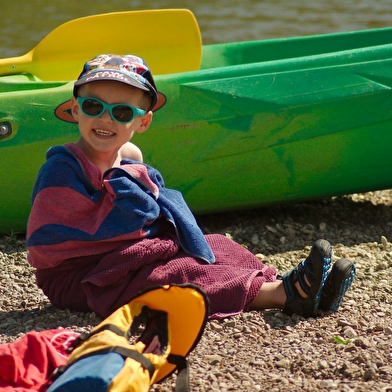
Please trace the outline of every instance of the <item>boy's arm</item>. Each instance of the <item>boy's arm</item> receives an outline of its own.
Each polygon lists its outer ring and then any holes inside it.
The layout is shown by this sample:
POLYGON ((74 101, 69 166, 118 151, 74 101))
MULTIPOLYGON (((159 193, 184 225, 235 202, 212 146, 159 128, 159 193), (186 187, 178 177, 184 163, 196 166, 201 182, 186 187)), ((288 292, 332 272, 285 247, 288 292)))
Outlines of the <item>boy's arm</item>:
POLYGON ((121 147, 119 151, 120 159, 128 159, 139 162, 143 162, 143 156, 141 151, 139 147, 138 147, 134 144, 130 142, 128 142, 121 147))

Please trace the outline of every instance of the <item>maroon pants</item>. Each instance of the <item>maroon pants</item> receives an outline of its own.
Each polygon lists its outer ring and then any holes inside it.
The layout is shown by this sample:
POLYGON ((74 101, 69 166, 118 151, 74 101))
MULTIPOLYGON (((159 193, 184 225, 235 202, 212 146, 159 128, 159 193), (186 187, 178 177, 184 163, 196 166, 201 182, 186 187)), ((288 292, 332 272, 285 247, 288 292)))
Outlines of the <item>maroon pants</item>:
POLYGON ((247 310, 256 297, 263 283, 276 281, 276 270, 262 263, 245 248, 224 236, 216 234, 205 236, 216 257, 216 263, 210 264, 190 256, 181 250, 174 235, 169 234, 160 238, 144 239, 132 242, 109 254, 92 256, 68 260, 55 268, 36 270, 37 283, 55 307, 86 312, 93 311, 105 318, 119 307, 127 303, 140 291, 155 285, 193 283, 204 289, 210 300, 210 318, 223 318, 247 310))

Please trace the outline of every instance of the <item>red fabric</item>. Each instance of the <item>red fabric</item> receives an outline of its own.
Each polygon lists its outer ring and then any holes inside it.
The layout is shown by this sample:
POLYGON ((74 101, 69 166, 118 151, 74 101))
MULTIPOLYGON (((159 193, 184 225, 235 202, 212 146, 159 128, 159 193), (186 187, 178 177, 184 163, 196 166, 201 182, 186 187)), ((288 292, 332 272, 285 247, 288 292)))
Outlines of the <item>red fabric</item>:
POLYGON ((214 253, 217 262, 209 264, 190 256, 181 250, 175 235, 167 233, 165 236, 131 242, 115 251, 108 254, 74 259, 54 268, 37 271, 37 281, 54 306, 80 311, 93 311, 105 318, 118 308, 125 304, 140 291, 155 285, 168 284, 194 283, 204 289, 210 300, 210 318, 222 318, 237 314, 248 309, 264 282, 276 281, 276 272, 274 268, 264 265, 248 250, 231 240, 221 235, 207 235, 206 239, 214 253))
POLYGON ((3 392, 9 392, 13 391, 22 392, 42 391, 46 389, 44 386, 49 377, 56 368, 65 364, 68 357, 65 350, 71 340, 72 341, 80 334, 64 329, 52 329, 38 332, 32 331, 13 343, 0 345, 0 390, 3 392))

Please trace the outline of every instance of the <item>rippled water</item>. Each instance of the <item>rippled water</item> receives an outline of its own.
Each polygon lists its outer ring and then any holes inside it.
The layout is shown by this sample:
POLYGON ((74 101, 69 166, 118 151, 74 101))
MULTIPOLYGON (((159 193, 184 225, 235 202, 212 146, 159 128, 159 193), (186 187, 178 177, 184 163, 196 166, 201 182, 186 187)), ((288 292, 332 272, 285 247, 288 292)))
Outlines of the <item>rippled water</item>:
MULTIPOLYGON (((99 13, 129 10, 169 8, 187 8, 192 10, 199 22, 204 44, 210 43, 272 38, 316 34, 391 26, 392 4, 391 0, 272 0, 197 0, 156 0, 152 1, 106 0, 83 1, 79 0, 58 0, 54 1, 42 0, 0 0, 0 58, 15 56, 28 52, 49 32, 63 22, 80 17, 99 13)), ((144 33, 140 31, 133 31, 130 26, 130 38, 144 33)), ((79 39, 88 39, 91 32, 85 36, 79 39)))

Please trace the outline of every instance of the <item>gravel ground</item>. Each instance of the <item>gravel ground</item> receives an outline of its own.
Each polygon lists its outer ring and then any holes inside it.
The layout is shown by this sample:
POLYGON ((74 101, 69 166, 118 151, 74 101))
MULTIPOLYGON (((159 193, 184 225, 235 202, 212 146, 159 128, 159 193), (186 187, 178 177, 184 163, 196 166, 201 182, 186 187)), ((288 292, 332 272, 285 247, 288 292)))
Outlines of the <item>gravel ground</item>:
MULTIPOLYGON (((248 211, 209 215, 197 217, 205 232, 217 232, 225 234, 247 247, 265 263, 275 266, 280 273, 292 268, 307 255, 311 245, 318 238, 328 239, 333 246, 335 261, 342 256, 350 259, 357 265, 357 277, 339 311, 335 314, 306 319, 296 316, 289 317, 278 311, 251 312, 223 320, 209 322, 200 343, 190 355, 192 391, 382 391, 392 391, 392 190, 388 190, 306 202, 272 206, 248 211)), ((26 244, 22 237, 11 235, 0 239, 0 343, 13 342, 28 331, 64 327, 79 331, 85 330, 99 323, 100 319, 95 313, 84 314, 54 309, 35 285, 33 269, 26 263, 26 244)), ((157 392, 173 390, 174 376, 150 389, 157 392)))

